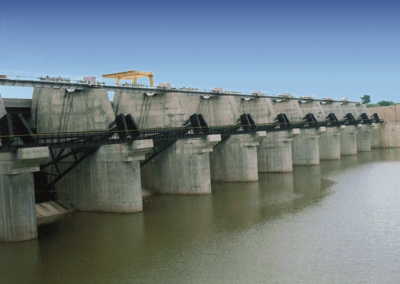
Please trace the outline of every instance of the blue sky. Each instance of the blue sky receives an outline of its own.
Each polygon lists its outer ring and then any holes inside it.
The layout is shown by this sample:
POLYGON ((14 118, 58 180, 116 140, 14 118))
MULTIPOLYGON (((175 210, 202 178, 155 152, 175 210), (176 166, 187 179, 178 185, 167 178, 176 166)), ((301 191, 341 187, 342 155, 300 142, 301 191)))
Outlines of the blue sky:
MULTIPOLYGON (((34 77, 49 75, 77 79, 84 76, 131 70, 151 71, 155 73, 155 82, 170 82, 177 87, 195 87, 207 89, 220 86, 225 89, 246 92, 257 90, 271 94, 290 93, 297 95, 312 95, 319 98, 327 96, 336 98, 347 97, 357 101, 363 94, 369 94, 374 102, 385 99, 400 102, 399 76, 400 72, 400 1, 293 1, 289 0, 277 1, 107 1, 14 1, 3 1, 0 7, 0 74, 34 77)), ((31 97, 32 89, 0 87, 2 97, 31 97)), ((138 83, 148 83, 143 79, 138 83)))

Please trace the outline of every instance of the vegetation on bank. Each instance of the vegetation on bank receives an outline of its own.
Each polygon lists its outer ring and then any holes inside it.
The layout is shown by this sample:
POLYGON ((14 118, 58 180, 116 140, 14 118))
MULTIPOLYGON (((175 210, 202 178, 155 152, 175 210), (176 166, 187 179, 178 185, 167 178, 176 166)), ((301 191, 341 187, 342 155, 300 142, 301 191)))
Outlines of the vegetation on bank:
POLYGON ((397 105, 397 103, 392 101, 387 101, 383 100, 376 103, 375 104, 371 103, 371 97, 368 95, 363 95, 365 96, 361 97, 361 102, 367 106, 368 108, 375 107, 380 107, 384 106, 397 105))

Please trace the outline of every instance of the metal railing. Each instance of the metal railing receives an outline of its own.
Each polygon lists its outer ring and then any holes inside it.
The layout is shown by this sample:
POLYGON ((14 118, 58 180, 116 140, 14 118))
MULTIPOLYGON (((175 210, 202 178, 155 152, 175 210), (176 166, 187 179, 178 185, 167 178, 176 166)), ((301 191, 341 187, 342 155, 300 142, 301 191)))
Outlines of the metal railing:
MULTIPOLYGON (((344 103, 340 100, 329 100, 314 98, 303 98, 279 96, 265 94, 243 93, 244 92, 228 91, 218 92, 207 90, 200 90, 192 88, 175 88, 167 89, 160 87, 152 87, 139 84, 139 85, 124 84, 118 85, 107 85, 103 82, 99 82, 96 84, 92 84, 88 81, 76 80, 57 80, 49 80, 53 78, 39 78, 36 80, 32 80, 33 77, 17 76, 10 76, 17 78, 9 79, 10 75, 6 75, 7 78, 0 78, 0 86, 38 87, 40 88, 63 89, 67 89, 72 91, 76 90, 95 89, 103 89, 109 91, 146 92, 149 92, 154 94, 175 93, 181 93, 200 96, 204 96, 204 95, 212 97, 225 96, 232 96, 249 99, 267 98, 281 100, 285 100, 290 99, 294 100, 307 101, 334 102, 344 103)), ((353 103, 358 104, 361 102, 345 101, 347 103, 353 103)))

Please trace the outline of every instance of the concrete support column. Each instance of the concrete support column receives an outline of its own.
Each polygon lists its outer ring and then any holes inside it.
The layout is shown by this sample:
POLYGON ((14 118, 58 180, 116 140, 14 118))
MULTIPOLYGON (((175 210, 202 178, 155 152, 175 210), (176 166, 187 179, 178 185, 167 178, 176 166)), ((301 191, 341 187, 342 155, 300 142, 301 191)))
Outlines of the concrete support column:
POLYGON ((293 137, 300 134, 300 129, 294 129, 290 131, 269 132, 264 139, 260 141, 257 152, 258 168, 259 172, 293 172, 292 151, 292 145, 293 137))
POLYGON ((357 130, 357 151, 360 152, 364 152, 371 151, 371 130, 373 126, 369 125, 360 125, 360 126, 357 130))
POLYGON ((34 183, 33 172, 40 171, 40 164, 46 160, 49 156, 49 152, 48 147, 40 147, 36 148, 19 149, 16 153, 0 153, 0 241, 6 241, 10 242, 25 241, 37 238, 36 210, 35 203, 34 183))
POLYGON ((140 161, 144 159, 147 152, 152 149, 153 145, 152 140, 137 140, 130 144, 108 145, 102 146, 92 155, 86 159, 76 168, 70 172, 67 182, 60 182, 57 188, 57 194, 60 199, 72 207, 82 211, 106 212, 121 213, 130 213, 143 211, 141 186, 140 161))
POLYGON ((217 145, 210 154, 211 176, 211 180, 214 182, 241 182, 258 181, 257 150, 257 146, 259 143, 266 135, 266 131, 260 131, 254 134, 233 135, 217 145))
POLYGON ((213 147, 221 141, 221 135, 217 135, 209 135, 203 138, 198 138, 177 140, 174 144, 167 148, 141 169, 142 175, 142 181, 143 187, 151 191, 166 194, 211 194, 210 154, 209 153, 213 151, 213 147))
POLYGON ((357 128, 358 126, 351 125, 347 125, 345 130, 342 133, 340 143, 341 150, 341 154, 342 156, 349 155, 357 155, 357 128))
POLYGON ((320 161, 319 150, 319 140, 320 134, 326 131, 325 127, 321 127, 316 129, 302 129, 299 136, 294 137, 292 145, 293 145, 293 150, 292 154, 293 158, 293 165, 319 165, 320 161))
POLYGON ((320 160, 329 160, 340 159, 340 152, 341 154, 340 146, 340 142, 341 132, 345 130, 346 126, 343 125, 339 127, 326 127, 326 132, 321 134, 319 144, 320 160))
POLYGON ((396 122, 392 121, 388 121, 390 122, 385 122, 384 124, 380 124, 380 128, 379 126, 380 132, 379 139, 380 143, 379 143, 381 148, 389 148, 400 147, 400 124, 396 122))
POLYGON ((382 124, 374 124, 371 130, 371 148, 373 149, 377 148, 381 148, 381 128, 383 127, 382 124))

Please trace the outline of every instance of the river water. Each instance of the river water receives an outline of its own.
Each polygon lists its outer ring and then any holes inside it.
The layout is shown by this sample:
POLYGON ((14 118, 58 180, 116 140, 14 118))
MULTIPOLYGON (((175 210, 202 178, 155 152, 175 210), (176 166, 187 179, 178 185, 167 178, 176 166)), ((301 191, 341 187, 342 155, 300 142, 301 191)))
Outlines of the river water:
POLYGON ((145 199, 143 212, 134 214, 74 213, 51 224, 39 226, 39 239, 21 243, 0 243, 0 283, 275 283, 400 283, 400 149, 386 149, 363 153, 333 161, 323 161, 320 166, 304 167, 295 167, 293 173, 277 174, 260 174, 260 182, 212 184, 213 194, 205 196, 168 196, 156 195, 145 199))

